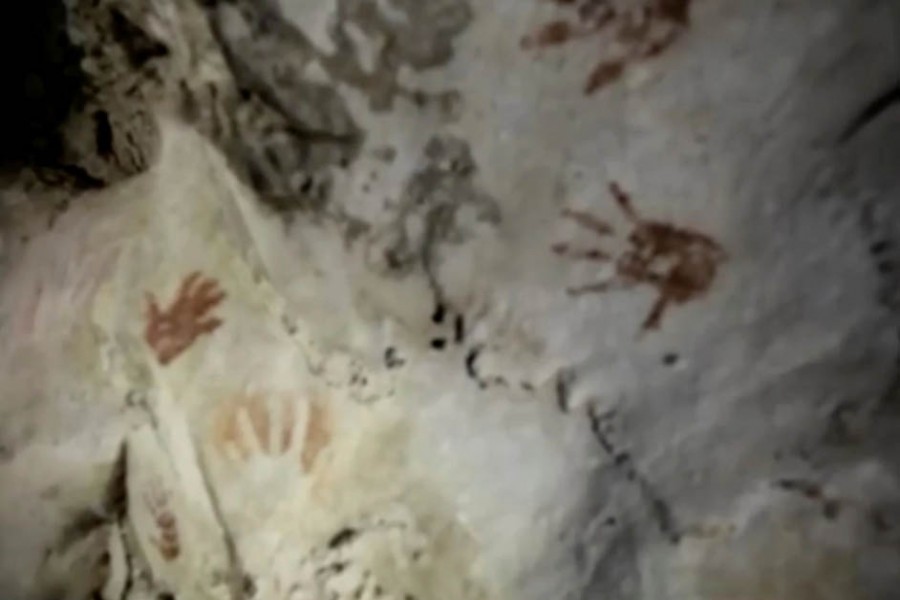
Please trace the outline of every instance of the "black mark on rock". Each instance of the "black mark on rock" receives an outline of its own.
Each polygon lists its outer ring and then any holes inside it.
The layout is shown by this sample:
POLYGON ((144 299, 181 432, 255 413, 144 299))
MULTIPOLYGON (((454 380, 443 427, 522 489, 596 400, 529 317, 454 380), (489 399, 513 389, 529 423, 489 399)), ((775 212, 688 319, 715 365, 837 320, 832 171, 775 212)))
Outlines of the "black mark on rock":
POLYGON ((842 143, 849 141, 870 124, 895 105, 900 104, 900 82, 897 82, 890 88, 880 94, 866 105, 854 119, 849 124, 839 138, 839 142, 842 143))
POLYGON ((570 408, 569 404, 571 391, 571 386, 574 381, 574 372, 567 370, 557 373, 555 388, 556 402, 559 409, 564 413, 568 413, 570 408))
POLYGON ((317 575, 329 574, 332 575, 338 575, 344 571, 347 566, 347 562, 336 562, 334 563, 328 564, 318 568, 316 571, 317 575))
POLYGON ((331 549, 335 549, 353 541, 358 536, 358 531, 352 528, 345 528, 337 532, 329 541, 327 546, 331 549))
POLYGON ((493 386, 501 386, 506 387, 510 384, 503 376, 497 375, 485 377, 479 372, 477 364, 478 359, 484 348, 479 345, 469 350, 465 358, 465 368, 468 377, 477 383, 481 389, 486 389, 493 386))
POLYGON ((432 322, 436 324, 442 324, 444 321, 446 313, 446 308, 443 303, 437 303, 431 318, 432 322))
POLYGON ((128 509, 127 484, 127 448, 126 443, 122 442, 116 459, 113 465, 105 490, 103 504, 104 511, 108 515, 116 520, 120 520, 126 517, 128 509))
POLYGON ((620 472, 626 480, 636 485, 644 502, 648 508, 659 531, 671 544, 678 544, 681 538, 680 530, 670 505, 656 490, 643 474, 637 470, 629 454, 618 449, 607 432, 610 420, 615 413, 609 412, 599 414, 592 405, 588 410, 588 416, 593 434, 605 454, 612 460, 613 468, 620 472))
POLYGON ((454 322, 454 340, 456 344, 460 344, 464 341, 465 335, 465 321, 463 315, 456 315, 454 322))
POLYGON ((388 347, 385 351, 384 357, 385 365, 388 369, 393 369, 401 367, 405 364, 405 361, 401 358, 398 357, 396 349, 393 347, 388 347))
POLYGON ((655 490, 645 478, 638 476, 637 480, 640 486, 644 496, 650 503, 655 520, 661 533, 673 544, 679 543, 681 536, 675 521, 671 507, 655 490))
POLYGON ((476 363, 481 349, 479 346, 470 350, 467 354, 465 360, 465 366, 467 375, 472 379, 477 381, 479 379, 476 367, 476 363))

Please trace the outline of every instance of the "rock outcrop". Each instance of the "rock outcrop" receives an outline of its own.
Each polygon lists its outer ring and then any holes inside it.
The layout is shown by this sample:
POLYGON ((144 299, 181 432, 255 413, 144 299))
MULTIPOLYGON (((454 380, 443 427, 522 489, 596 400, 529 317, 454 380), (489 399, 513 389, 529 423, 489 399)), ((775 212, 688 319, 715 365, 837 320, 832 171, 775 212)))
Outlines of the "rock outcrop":
POLYGON ((898 92, 900 11, 893 0, 491 0, 68 0, 27 3, 25 17, 5 19, 6 29, 37 32, 22 44, 5 35, 13 105, 5 118, 0 199, 0 527, 0 597, 25 599, 560 600, 892 600, 900 587, 900 193, 898 92))

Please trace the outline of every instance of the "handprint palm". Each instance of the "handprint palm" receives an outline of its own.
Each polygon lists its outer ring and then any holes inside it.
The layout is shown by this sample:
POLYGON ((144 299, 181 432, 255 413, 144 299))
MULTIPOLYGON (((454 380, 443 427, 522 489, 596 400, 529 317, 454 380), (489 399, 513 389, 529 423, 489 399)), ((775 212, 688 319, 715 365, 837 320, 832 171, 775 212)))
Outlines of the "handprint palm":
MULTIPOLYGON (((575 296, 587 293, 600 293, 617 289, 628 289, 642 284, 654 287, 657 291, 657 298, 642 325, 643 330, 658 329, 669 305, 686 303, 705 294, 716 278, 719 266, 727 258, 724 249, 710 236, 692 229, 642 217, 633 206, 631 198, 618 184, 613 183, 608 187, 614 199, 633 228, 627 238, 628 248, 615 257, 603 249, 576 250, 566 243, 555 244, 552 249, 556 254, 570 258, 612 263, 616 274, 607 280, 568 289, 569 294, 575 296)), ((566 209, 562 215, 601 238, 614 234, 614 228, 605 221, 585 212, 566 209)))
POLYGON ((147 301, 146 324, 144 336, 148 344, 153 350, 160 364, 166 365, 187 349, 202 335, 211 333, 221 326, 222 320, 218 318, 205 316, 225 298, 225 294, 219 288, 215 280, 202 278, 200 272, 193 272, 184 279, 171 306, 166 310, 161 310, 153 293, 146 293, 147 301))

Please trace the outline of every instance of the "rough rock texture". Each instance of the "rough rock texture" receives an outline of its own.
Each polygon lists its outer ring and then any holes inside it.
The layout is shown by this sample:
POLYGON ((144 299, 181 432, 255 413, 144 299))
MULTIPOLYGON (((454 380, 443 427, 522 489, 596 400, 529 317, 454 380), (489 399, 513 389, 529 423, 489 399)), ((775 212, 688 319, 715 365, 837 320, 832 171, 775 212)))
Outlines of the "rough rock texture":
POLYGON ((155 101, 160 98, 169 49, 160 39, 151 22, 144 20, 135 3, 114 2, 55 2, 41 0, 27 5, 25 19, 7 19, 7 27, 18 28, 34 36, 23 45, 9 48, 3 55, 13 65, 10 86, 14 109, 5 118, 12 135, 4 142, 3 167, 16 169, 31 168, 45 184, 68 183, 70 188, 91 188, 113 183, 145 171, 153 159, 159 141, 153 114, 155 101))
POLYGON ((893 0, 265 0, 71 0, 31 3, 27 22, 42 25, 25 62, 10 73, 24 82, 3 152, 0 314, 0 598, 48 599, 533 600, 894 600, 900 587, 900 115, 898 104, 900 9, 893 0))

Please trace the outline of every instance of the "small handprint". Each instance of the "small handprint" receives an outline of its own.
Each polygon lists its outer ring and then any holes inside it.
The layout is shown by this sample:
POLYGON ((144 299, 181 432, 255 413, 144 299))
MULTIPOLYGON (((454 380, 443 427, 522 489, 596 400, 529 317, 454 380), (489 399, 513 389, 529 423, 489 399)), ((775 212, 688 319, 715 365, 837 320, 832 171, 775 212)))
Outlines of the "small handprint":
POLYGON ((166 365, 187 349, 202 335, 211 333, 223 324, 221 319, 205 316, 225 298, 225 293, 220 290, 216 281, 208 278, 202 278, 200 272, 193 272, 184 279, 171 306, 165 310, 161 310, 154 295, 148 292, 146 296, 147 300, 145 339, 154 352, 160 364, 166 365))
MULTIPOLYGON (((614 289, 628 289, 644 283, 657 289, 658 297, 642 325, 643 330, 657 329, 660 325, 666 309, 671 304, 683 304, 704 295, 715 280, 719 266, 727 258, 723 248, 711 237, 695 230, 641 217, 633 206, 631 197, 614 181, 609 187, 611 195, 633 227, 627 238, 628 247, 615 258, 603 249, 574 250, 568 243, 559 243, 552 246, 553 253, 569 258, 605 262, 614 261, 615 276, 611 279, 568 289, 570 295, 605 292, 614 289)), ((600 237, 611 236, 615 231, 610 224, 588 213, 567 209, 561 214, 600 237)))

